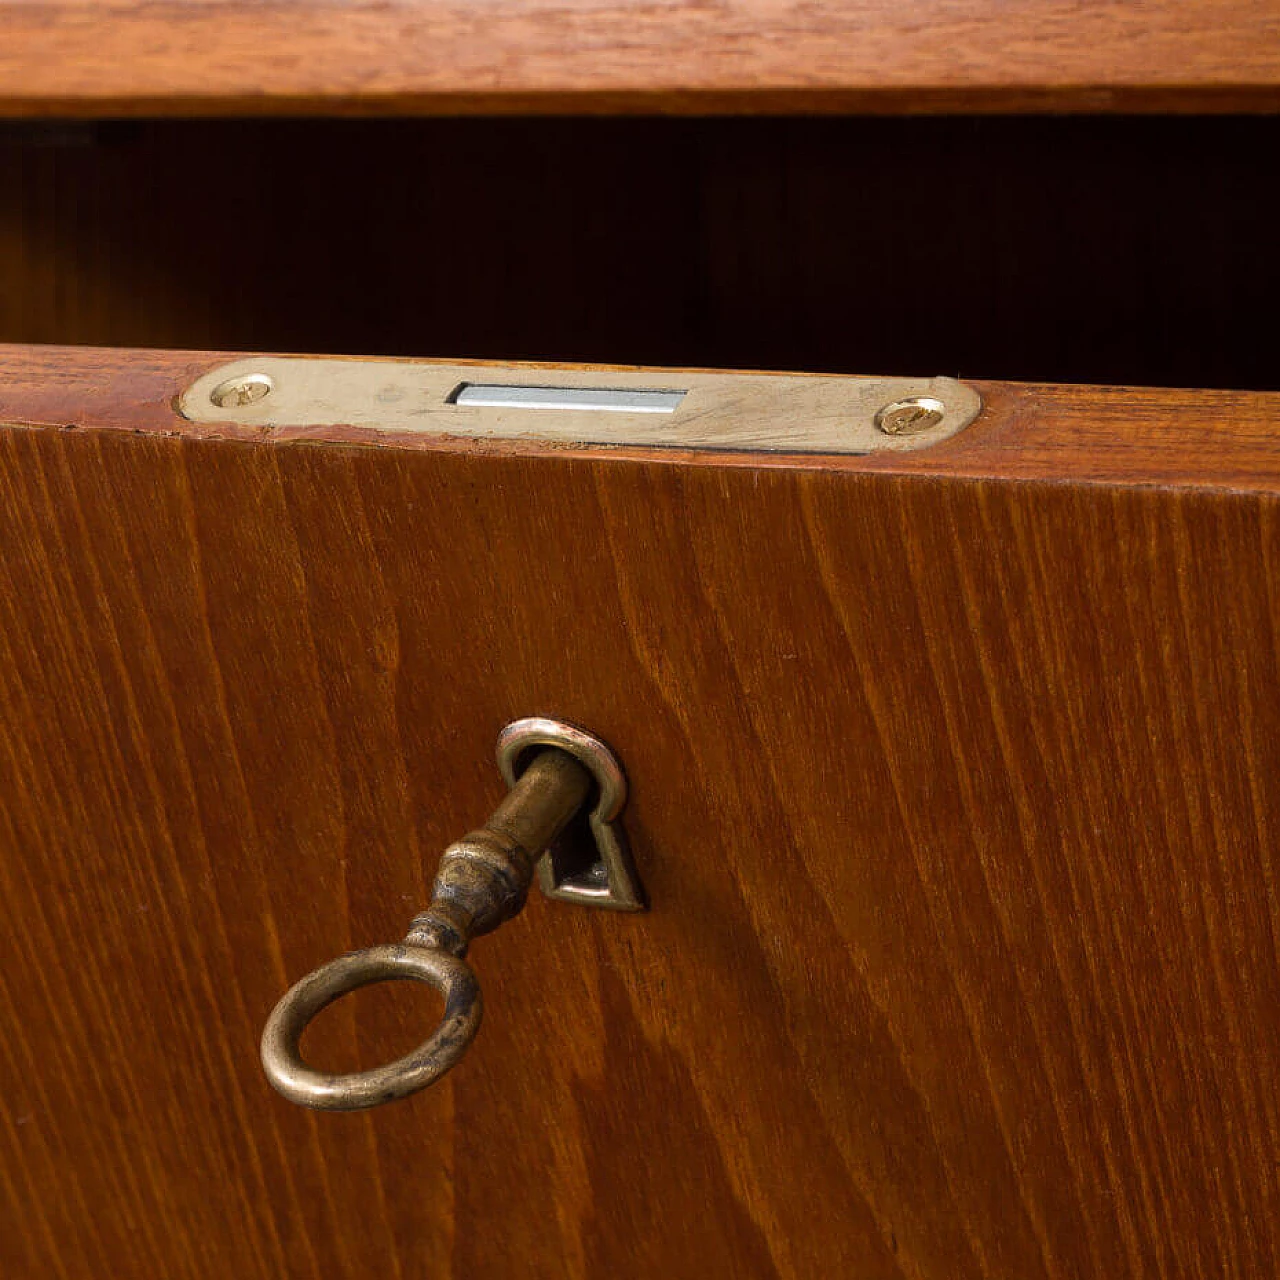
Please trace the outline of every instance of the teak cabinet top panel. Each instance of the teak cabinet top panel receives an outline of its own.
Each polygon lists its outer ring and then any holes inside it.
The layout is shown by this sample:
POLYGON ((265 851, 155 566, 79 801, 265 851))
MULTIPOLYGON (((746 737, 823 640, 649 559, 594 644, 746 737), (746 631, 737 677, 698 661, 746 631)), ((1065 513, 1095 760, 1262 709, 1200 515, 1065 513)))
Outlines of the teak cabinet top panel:
POLYGON ((830 4, 737 0, 721 5, 624 3, 619 0, 503 0, 470 6, 427 0, 387 4, 366 0, 319 4, 273 3, 10 2, 0 5, 0 109, 11 114, 45 114, 509 111, 920 110, 1251 110, 1280 106, 1280 16, 1271 0, 1202 0, 1194 4, 1132 4, 1108 0, 916 0, 845 0, 830 4))

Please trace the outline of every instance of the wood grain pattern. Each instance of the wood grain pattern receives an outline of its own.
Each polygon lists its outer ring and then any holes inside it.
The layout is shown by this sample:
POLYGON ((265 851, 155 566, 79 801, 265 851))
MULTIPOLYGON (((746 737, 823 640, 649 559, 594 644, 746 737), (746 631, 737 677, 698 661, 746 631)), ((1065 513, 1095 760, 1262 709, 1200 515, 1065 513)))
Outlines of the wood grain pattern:
POLYGON ((1270 0, 1198 0, 1197 4, 1128 4, 1107 0, 965 0, 924 0, 905 6, 880 0, 849 0, 818 6, 783 0, 734 0, 722 5, 620 3, 616 0, 502 0, 471 8, 429 0, 351 0, 322 4, 232 2, 9 0, 0 7, 0 108, 11 114, 139 114, 342 110, 368 112, 457 111, 962 110, 1274 110, 1280 100, 1280 21, 1270 0))
MULTIPOLYGON (((0 430, 0 1099, 0 1269, 8 1276, 574 1276, 911 1277, 1274 1276, 1279 1265, 1280 1045, 1275 836, 1280 816, 1277 398, 986 387, 990 412, 925 466, 926 455, 810 465, 202 439, 172 418, 171 388, 212 356, 3 352, 0 421, 35 423, 0 430), (395 936, 424 897, 432 856, 501 793, 489 753, 504 721, 536 710, 582 721, 611 740, 631 772, 630 833, 655 909, 630 919, 541 902, 474 949, 489 1014, 473 1053, 447 1086, 379 1114, 315 1117, 272 1096, 256 1064, 257 1031, 285 982, 342 949, 395 936)), ((335 1011, 318 1053, 368 1062, 412 1038, 419 1010, 360 998, 335 1011)))

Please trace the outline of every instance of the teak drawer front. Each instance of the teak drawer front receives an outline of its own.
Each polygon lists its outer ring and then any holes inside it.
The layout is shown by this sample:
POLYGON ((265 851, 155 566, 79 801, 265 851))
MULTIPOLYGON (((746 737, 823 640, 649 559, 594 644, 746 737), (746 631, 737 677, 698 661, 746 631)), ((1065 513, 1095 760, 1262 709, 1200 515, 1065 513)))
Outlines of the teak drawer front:
MULTIPOLYGON (((1280 1054, 1277 881, 1280 396, 981 386, 986 407, 974 425, 932 450, 845 460, 488 445, 213 438, 175 415, 174 397, 218 356, 7 348, 1 355, 0 522, 0 1204, 0 1270, 7 1276, 907 1277, 1274 1276, 1280 1054), (489 1013, 467 1060, 439 1087, 361 1115, 312 1115, 273 1095, 257 1063, 261 1022, 288 982, 336 953, 389 937, 424 900, 436 853, 502 794, 490 752, 503 723, 536 712, 591 725, 620 752, 632 784, 628 829, 653 908, 642 916, 599 915, 539 899, 476 950, 489 1013)), ((334 1010, 314 1052, 354 1066, 414 1042, 414 1011, 357 995, 334 1010)))

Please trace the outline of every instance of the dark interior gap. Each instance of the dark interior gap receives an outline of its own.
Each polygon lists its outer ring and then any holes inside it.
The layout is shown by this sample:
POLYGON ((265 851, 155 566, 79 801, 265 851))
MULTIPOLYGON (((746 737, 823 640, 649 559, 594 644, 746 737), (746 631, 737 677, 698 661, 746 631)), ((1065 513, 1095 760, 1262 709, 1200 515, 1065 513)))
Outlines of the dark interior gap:
POLYGON ((0 341, 652 364, 1241 388, 1280 388, 1275 301, 1280 294, 1280 117, 916 118, 245 120, 0 126, 0 341))

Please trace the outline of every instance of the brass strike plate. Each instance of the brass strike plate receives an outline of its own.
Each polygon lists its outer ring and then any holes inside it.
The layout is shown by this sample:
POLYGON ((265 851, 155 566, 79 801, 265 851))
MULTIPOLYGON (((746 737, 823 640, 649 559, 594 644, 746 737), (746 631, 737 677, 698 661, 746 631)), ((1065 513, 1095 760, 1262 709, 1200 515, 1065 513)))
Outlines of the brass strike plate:
POLYGON ((520 439, 559 444, 844 454, 923 448, 952 436, 973 421, 982 407, 976 390, 952 378, 876 378, 845 376, 687 372, 676 370, 589 370, 528 366, 291 357, 245 357, 199 377, 179 398, 182 415, 203 425, 224 423, 288 431, 319 427, 365 428, 383 435, 520 439))

